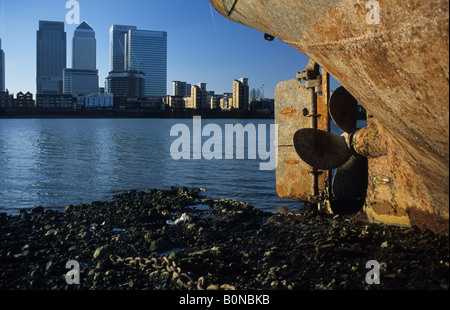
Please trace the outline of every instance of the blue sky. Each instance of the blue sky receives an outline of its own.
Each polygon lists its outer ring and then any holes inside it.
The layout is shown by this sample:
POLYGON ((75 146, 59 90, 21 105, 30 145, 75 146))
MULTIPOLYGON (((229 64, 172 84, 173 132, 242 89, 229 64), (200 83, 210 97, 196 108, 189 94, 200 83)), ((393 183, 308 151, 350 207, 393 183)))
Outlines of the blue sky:
MULTIPOLYGON (((258 88, 265 84, 264 93, 266 97, 273 98, 276 84, 281 81, 295 78, 295 73, 306 66, 308 58, 286 44, 278 40, 271 42, 264 40, 263 33, 230 21, 218 13, 210 5, 208 0, 79 0, 81 21, 85 21, 96 31, 97 45, 97 63, 100 79, 100 86, 104 86, 104 78, 108 75, 109 65, 109 29, 112 24, 134 25, 143 30, 160 30, 168 32, 168 91, 171 95, 171 81, 179 80, 194 84, 205 81, 208 90, 213 90, 217 93, 232 92, 232 80, 244 77, 249 78, 250 88, 258 88)), ((36 60, 36 36, 39 20, 65 21, 66 15, 69 11, 66 7, 66 0, 0 0, 0 37, 2 41, 2 48, 6 55, 6 86, 10 92, 29 91, 35 94, 36 60)), ((71 53, 73 32, 77 26, 65 23, 68 45, 67 66, 71 67, 71 53)), ((336 89, 336 82, 332 81, 331 89, 336 89)))

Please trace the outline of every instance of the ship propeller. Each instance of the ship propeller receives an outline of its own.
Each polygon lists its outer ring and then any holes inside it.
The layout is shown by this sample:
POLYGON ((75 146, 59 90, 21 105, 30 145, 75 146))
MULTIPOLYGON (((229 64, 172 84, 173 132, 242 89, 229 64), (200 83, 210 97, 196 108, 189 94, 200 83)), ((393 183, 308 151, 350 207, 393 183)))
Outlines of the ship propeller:
POLYGON ((340 136, 316 129, 306 128, 297 131, 294 136, 294 146, 296 151, 302 160, 314 168, 321 170, 335 170, 332 182, 332 195, 333 197, 331 205, 333 212, 341 214, 348 213, 354 213, 361 209, 364 203, 367 188, 368 170, 368 162, 367 158, 356 153, 351 146, 352 135, 357 131, 357 100, 343 87, 339 87, 331 96, 329 110, 331 117, 337 126, 345 132, 340 136))

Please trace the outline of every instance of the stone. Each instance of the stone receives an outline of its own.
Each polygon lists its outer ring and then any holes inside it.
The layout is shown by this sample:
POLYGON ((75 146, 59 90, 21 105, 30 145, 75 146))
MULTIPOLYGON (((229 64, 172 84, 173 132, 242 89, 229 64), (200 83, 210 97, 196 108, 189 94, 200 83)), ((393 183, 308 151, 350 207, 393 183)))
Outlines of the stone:
POLYGON ((93 258, 99 260, 108 258, 111 255, 112 251, 112 247, 109 245, 103 245, 105 246, 98 247, 95 251, 93 255, 93 258))
POLYGON ((44 212, 44 207, 40 206, 37 206, 33 208, 32 207, 31 212, 33 214, 39 214, 44 212))

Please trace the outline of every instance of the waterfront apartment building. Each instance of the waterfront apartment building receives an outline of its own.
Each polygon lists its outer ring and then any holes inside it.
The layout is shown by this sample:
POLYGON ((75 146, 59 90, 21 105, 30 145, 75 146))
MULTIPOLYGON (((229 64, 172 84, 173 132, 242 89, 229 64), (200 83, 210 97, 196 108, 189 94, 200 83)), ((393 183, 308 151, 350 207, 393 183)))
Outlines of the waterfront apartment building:
POLYGON ((38 94, 63 94, 63 71, 66 67, 66 59, 67 55, 66 46, 66 33, 64 29, 64 22, 46 21, 39 21, 39 29, 37 32, 37 47, 36 52, 37 72, 36 81, 37 85, 36 92, 38 94))
POLYGON ((173 96, 191 97, 191 89, 192 85, 182 81, 173 81, 173 88, 172 90, 173 96))
POLYGON ((208 96, 206 88, 207 83, 199 83, 196 85, 192 86, 191 91, 191 99, 189 102, 189 108, 196 109, 209 109, 208 101, 207 98, 208 96))
POLYGON ((233 81, 233 104, 232 108, 234 109, 243 110, 247 111, 249 108, 249 91, 248 78, 241 78, 241 79, 233 81))
POLYGON ((4 109, 13 108, 14 98, 13 94, 9 94, 9 91, 7 90, 4 92, 0 92, 0 109, 4 109))
POLYGON ((223 95, 219 95, 213 94, 210 97, 209 101, 210 103, 210 109, 215 110, 219 110, 221 109, 220 105, 220 101, 222 97, 223 99, 223 95))
POLYGON ((5 54, 3 50, 2 51, 1 38, 0 40, 0 93, 3 92, 5 92, 6 88, 5 83, 5 54))
POLYGON ((224 93, 222 97, 220 99, 220 109, 223 110, 229 110, 232 108, 233 104, 233 94, 231 93, 224 93))
POLYGON ((157 31, 130 29, 125 35, 125 71, 141 71, 145 73, 145 97, 149 97, 162 98, 167 95, 167 32, 161 31, 157 31))
MULTIPOLYGON (((94 94, 83 96, 81 97, 81 101, 86 108, 113 108, 114 104, 114 95, 112 94, 101 94, 97 93, 99 94, 94 94)), ((80 97, 78 97, 78 101, 80 104, 80 97)))
POLYGON ((146 78, 144 73, 140 71, 120 71, 118 72, 110 72, 106 80, 107 93, 115 95, 115 96, 131 98, 143 98, 145 94, 145 80, 146 78))
POLYGON ((73 96, 70 94, 36 94, 36 108, 41 109, 73 109, 73 96))
POLYGON ((16 98, 14 102, 14 108, 19 109, 29 109, 34 108, 35 104, 35 102, 33 98, 33 94, 29 91, 25 93, 21 92, 17 93, 16 98))
POLYGON ((172 96, 168 95, 163 99, 163 103, 173 109, 182 109, 189 108, 189 104, 191 97, 176 96, 172 96))
POLYGON ((125 35, 129 30, 138 28, 136 26, 118 25, 112 25, 110 29, 110 72, 122 72, 126 70, 125 65, 125 35))
POLYGON ((33 99, 33 94, 29 92, 25 93, 21 92, 17 93, 16 97, 15 99, 13 94, 9 94, 9 91, 6 90, 5 92, 0 92, 0 109, 31 109, 35 107, 35 102, 33 99))

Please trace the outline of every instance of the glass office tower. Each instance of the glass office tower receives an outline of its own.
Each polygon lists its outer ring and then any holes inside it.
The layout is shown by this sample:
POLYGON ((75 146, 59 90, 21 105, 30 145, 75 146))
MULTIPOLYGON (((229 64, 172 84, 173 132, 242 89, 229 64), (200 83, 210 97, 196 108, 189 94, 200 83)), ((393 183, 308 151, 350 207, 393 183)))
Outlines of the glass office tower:
POLYGON ((167 32, 161 31, 155 31, 131 29, 125 35, 125 70, 130 71, 141 71, 145 73, 145 97, 163 97, 167 95, 167 32))
POLYGON ((78 26, 74 32, 74 36, 72 42, 72 68, 75 69, 96 70, 96 44, 95 31, 85 22, 84 22, 78 26))
POLYGON ((125 51, 125 41, 124 43, 125 34, 131 29, 137 29, 137 26, 116 25, 112 25, 110 29, 110 71, 118 72, 126 70, 125 65, 124 55, 125 51))
POLYGON ((37 74, 36 81, 37 83, 36 94, 63 94, 63 71, 66 67, 66 35, 63 22, 45 21, 39 21, 39 29, 37 32, 37 74))

